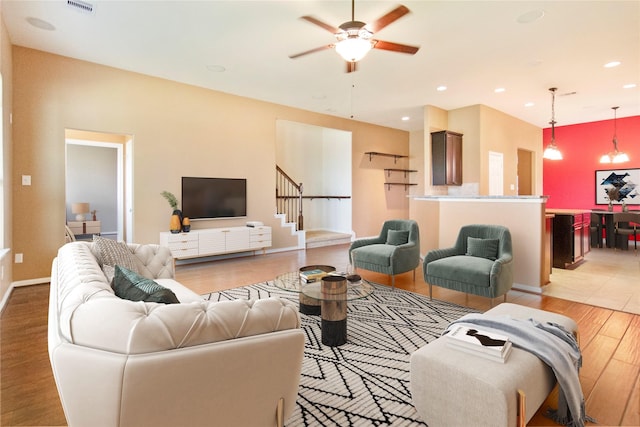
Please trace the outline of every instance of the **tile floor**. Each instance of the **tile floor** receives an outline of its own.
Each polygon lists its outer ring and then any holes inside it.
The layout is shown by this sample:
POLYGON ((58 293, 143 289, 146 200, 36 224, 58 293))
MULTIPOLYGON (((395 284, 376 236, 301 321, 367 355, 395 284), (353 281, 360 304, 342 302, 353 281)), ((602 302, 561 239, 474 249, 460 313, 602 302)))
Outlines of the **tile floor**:
POLYGON ((546 295, 597 306, 636 314, 640 314, 640 249, 636 255, 632 242, 629 250, 625 251, 608 248, 593 248, 586 254, 584 263, 571 270, 553 268, 551 276, 551 283, 544 288, 542 294, 546 295))

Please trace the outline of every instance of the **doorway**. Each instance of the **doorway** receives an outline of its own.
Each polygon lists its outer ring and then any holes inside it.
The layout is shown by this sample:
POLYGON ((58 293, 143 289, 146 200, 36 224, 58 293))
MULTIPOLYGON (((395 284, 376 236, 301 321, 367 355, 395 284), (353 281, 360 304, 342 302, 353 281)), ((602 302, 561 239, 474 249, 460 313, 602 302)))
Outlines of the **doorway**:
POLYGON ((132 189, 132 135, 92 132, 67 129, 65 133, 66 163, 66 179, 65 192, 67 221, 76 219, 71 205, 81 203, 89 204, 89 212, 85 217, 87 221, 95 220, 100 221, 100 235, 120 241, 131 242, 133 234, 132 225, 132 203, 131 199, 132 189))

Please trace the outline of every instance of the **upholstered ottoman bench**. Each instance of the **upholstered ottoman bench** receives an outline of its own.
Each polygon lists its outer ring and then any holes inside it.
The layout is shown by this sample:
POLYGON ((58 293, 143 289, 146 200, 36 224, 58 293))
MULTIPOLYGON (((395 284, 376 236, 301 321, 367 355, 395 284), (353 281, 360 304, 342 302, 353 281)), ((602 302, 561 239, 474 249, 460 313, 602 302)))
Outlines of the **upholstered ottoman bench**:
MULTIPOLYGON (((410 364, 410 381, 413 404, 422 418, 430 427, 447 426, 508 426, 525 425, 537 411, 556 384, 555 376, 550 368, 536 356, 524 350, 514 347, 508 359, 504 364, 449 347, 445 341, 449 338, 441 337, 412 353, 410 364), (518 420, 518 408, 520 404, 524 409, 524 417, 518 420)), ((541 323, 550 322, 556 323, 577 334, 577 324, 566 316, 509 303, 503 303, 484 313, 492 315, 508 315, 517 319, 535 319, 541 323)))

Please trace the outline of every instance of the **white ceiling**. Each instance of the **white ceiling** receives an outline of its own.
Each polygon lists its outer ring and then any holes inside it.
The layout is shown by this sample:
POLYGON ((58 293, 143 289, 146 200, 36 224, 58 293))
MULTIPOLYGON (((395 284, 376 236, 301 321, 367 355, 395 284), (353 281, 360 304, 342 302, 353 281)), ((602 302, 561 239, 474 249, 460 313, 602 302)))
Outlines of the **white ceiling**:
MULTIPOLYGON (((554 113, 558 126, 613 118, 612 106, 619 106, 617 117, 640 116, 640 1, 401 1, 411 12, 375 34, 375 38, 421 47, 415 56, 374 49, 360 62, 356 73, 345 73, 345 64, 332 49, 291 60, 289 55, 334 42, 332 34, 299 18, 307 14, 335 26, 351 19, 350 0, 312 1, 201 1, 90 1, 94 11, 86 14, 68 6, 66 1, 1 0, 2 13, 13 44, 234 94, 405 130, 422 130, 422 106, 432 105, 448 110, 482 103, 540 127, 547 127, 551 117, 551 87, 558 87, 554 113), (42 29, 27 22, 35 18, 49 24, 55 29, 42 29), (604 68, 604 64, 614 60, 622 62, 617 68, 604 68), (519 23, 542 12, 544 16, 532 22, 519 23), (449 87, 445 92, 435 90, 440 85, 449 87), (636 84, 636 88, 624 89, 625 84, 636 84), (498 86, 506 89, 501 93, 493 92, 498 86)), ((355 1, 355 19, 369 23, 397 6, 399 1, 355 1)))

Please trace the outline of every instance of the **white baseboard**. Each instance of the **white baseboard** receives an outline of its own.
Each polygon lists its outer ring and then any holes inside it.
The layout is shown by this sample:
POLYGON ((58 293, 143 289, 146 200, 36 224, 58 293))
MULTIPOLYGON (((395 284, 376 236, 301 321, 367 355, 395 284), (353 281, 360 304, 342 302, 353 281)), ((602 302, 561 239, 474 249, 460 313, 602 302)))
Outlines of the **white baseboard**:
POLYGON ((542 294, 543 289, 540 287, 533 286, 516 283, 512 284, 512 289, 516 290, 520 290, 525 292, 537 294, 542 294))

